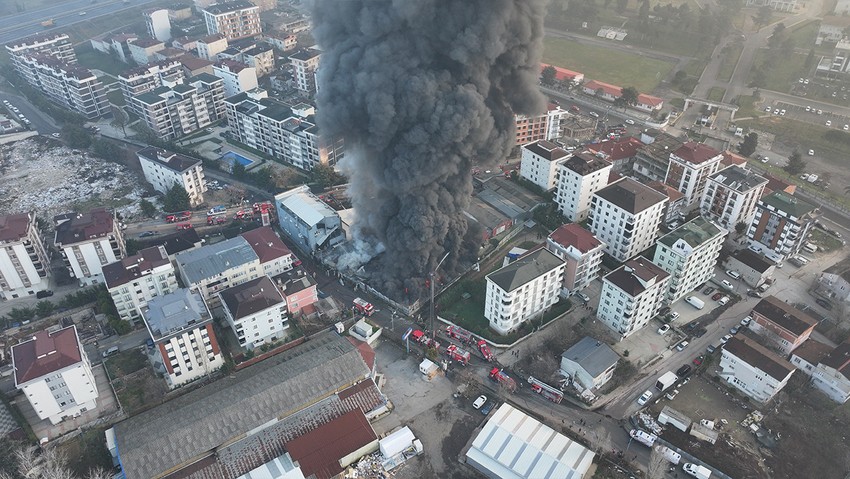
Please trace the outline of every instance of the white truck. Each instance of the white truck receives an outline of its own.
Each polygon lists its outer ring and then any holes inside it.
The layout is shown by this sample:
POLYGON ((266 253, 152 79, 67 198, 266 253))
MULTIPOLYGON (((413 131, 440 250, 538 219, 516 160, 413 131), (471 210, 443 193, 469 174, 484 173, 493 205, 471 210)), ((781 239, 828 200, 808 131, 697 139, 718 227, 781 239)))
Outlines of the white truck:
POLYGON ((704 308, 705 304, 701 299, 696 297, 697 296, 689 296, 685 299, 689 304, 699 310, 701 310, 704 308))
POLYGON ((657 439, 657 436, 638 429, 632 429, 629 434, 632 439, 651 448, 654 444, 657 439))
POLYGON ((711 475, 711 470, 704 466, 691 463, 685 463, 683 466, 683 470, 688 474, 699 479, 709 479, 711 475))
POLYGON ((661 376, 657 381, 655 386, 659 391, 663 392, 665 391, 675 384, 679 377, 672 371, 668 371, 661 376))

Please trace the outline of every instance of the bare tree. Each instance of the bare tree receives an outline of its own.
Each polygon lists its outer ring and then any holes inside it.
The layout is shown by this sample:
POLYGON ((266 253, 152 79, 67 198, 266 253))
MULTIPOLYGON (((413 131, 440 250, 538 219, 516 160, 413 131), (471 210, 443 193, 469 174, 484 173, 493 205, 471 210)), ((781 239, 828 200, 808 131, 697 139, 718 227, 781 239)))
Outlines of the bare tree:
POLYGON ((660 446, 654 446, 651 451, 647 473, 647 479, 664 479, 667 467, 667 463, 660 446))

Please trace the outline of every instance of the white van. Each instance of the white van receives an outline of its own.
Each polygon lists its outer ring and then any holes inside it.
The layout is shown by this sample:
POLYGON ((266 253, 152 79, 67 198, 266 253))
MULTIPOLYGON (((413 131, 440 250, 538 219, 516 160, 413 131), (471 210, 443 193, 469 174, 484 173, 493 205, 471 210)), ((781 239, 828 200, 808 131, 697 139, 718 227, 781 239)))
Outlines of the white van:
POLYGON ((119 352, 119 348, 116 346, 112 346, 114 347, 110 347, 106 352, 105 350, 102 354, 103 358, 107 358, 119 352))
POLYGON ((809 253, 814 253, 818 250, 817 246, 811 243, 808 242, 804 244, 803 249, 805 251, 809 253))
POLYGON ((701 310, 704 308, 705 304, 703 301, 695 296, 689 296, 686 298, 686 302, 687 302, 691 305, 697 309, 701 310))

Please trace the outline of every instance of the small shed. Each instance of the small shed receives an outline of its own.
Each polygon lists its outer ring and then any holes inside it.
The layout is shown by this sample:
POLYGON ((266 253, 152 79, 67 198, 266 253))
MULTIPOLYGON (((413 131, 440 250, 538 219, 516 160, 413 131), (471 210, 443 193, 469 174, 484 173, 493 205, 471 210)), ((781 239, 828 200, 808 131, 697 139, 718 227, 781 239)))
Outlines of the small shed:
POLYGON ((698 423, 694 423, 691 428, 690 435, 702 440, 706 441, 714 445, 719 436, 718 432, 711 429, 698 423))
POLYGON ((663 425, 672 425, 683 432, 687 432, 692 423, 691 419, 682 413, 668 406, 665 406, 659 415, 658 422, 663 425))
POLYGON ((399 454, 409 447, 412 447, 415 437, 410 428, 406 426, 390 434, 379 441, 379 448, 382 455, 386 458, 391 458, 399 454))

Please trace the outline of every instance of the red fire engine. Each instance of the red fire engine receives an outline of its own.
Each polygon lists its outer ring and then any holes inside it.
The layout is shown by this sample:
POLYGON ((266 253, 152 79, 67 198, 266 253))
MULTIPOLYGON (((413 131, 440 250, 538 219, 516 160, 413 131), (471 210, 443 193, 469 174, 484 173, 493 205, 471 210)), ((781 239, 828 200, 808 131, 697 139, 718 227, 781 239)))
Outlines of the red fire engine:
POLYGON ((428 337, 425 333, 420 330, 414 330, 411 334, 412 339, 417 343, 421 344, 427 348, 434 348, 439 351, 440 347, 440 343, 431 338, 428 337))
POLYGON ((463 344, 467 344, 471 343, 474 339, 472 333, 464 329, 457 326, 448 326, 446 329, 446 335, 457 340, 463 344))
POLYGON ((559 390, 531 376, 528 379, 529 384, 531 384, 531 390, 541 395, 547 399, 558 404, 563 400, 563 393, 559 390))
POLYGON ((365 316, 371 316, 374 312, 374 308, 372 304, 358 297, 353 300, 353 307, 361 314, 365 316))
POLYGON ((190 219, 192 216, 192 211, 186 211, 184 212, 171 215, 167 215, 165 219, 167 223, 173 223, 190 219))
POLYGON ((446 353, 451 359, 460 363, 465 366, 468 364, 471 356, 470 353, 460 348, 455 345, 449 345, 446 349, 446 353))
POLYGON ((495 361, 495 358, 485 340, 479 340, 477 344, 480 352, 486 361, 491 362, 495 361))
POLYGON ((489 374, 489 378, 493 381, 498 383, 507 389, 508 391, 513 392, 516 390, 517 386, 515 381, 511 378, 502 370, 498 368, 493 368, 489 374))

